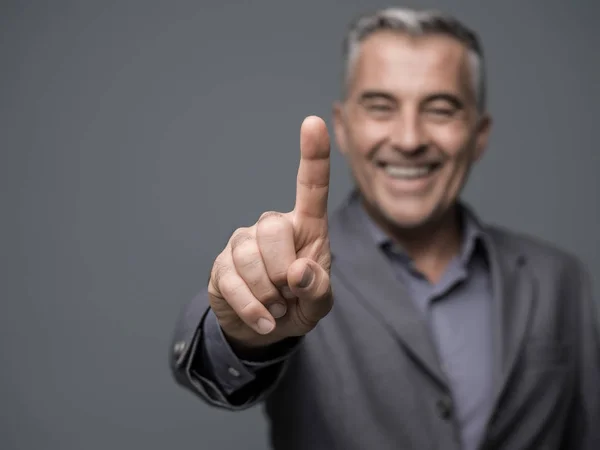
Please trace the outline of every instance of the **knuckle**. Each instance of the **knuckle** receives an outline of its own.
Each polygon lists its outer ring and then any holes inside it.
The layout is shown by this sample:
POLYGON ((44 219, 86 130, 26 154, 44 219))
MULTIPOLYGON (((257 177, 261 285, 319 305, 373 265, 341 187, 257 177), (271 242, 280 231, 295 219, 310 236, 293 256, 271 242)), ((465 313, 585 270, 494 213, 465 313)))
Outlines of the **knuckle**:
POLYGON ((238 246, 248 240, 254 239, 253 238, 249 228, 243 227, 235 230, 230 239, 230 245, 232 249, 236 248, 238 246))
POLYGON ((225 299, 236 297, 241 290, 243 289, 244 285, 243 281, 237 277, 223 276, 220 281, 219 288, 223 295, 225 299))
POLYGON ((281 295, 277 289, 266 275, 254 274, 249 274, 244 280, 256 299, 262 303, 267 303, 281 299, 281 295))
POLYGON ((256 318, 260 317, 262 308, 261 304, 257 302, 251 300, 242 305, 238 313, 239 316, 247 321, 254 322, 256 318))
POLYGON ((219 255, 215 260, 212 271, 212 275, 213 281, 216 286, 219 286, 222 279, 228 272, 232 269, 230 265, 226 264, 223 260, 223 256, 219 255))
POLYGON ((292 226, 283 214, 279 213, 272 213, 266 216, 263 215, 257 224, 257 234, 260 234, 262 236, 276 236, 286 232, 292 226))
POLYGON ((248 228, 246 227, 238 227, 240 228, 236 228, 231 235, 231 236, 230 240, 232 240, 237 236, 241 234, 245 234, 248 232, 248 228))
POLYGON ((247 239, 236 246, 233 250, 233 259, 236 266, 240 268, 253 268, 260 267, 262 260, 259 248, 255 241, 250 239, 247 239))
POLYGON ((256 292, 256 297, 261 303, 265 304, 273 302, 277 300, 282 299, 280 293, 274 288, 270 282, 265 287, 261 289, 260 283, 257 283, 256 289, 257 293, 256 292))
POLYGON ((279 213, 275 213, 259 221, 256 228, 256 236, 257 240, 261 245, 268 244, 284 240, 292 237, 292 224, 285 216, 279 213))
POLYGON ((258 223, 264 222, 265 220, 269 220, 273 218, 283 218, 283 214, 279 212, 275 211, 269 211, 262 213, 257 222, 258 223))

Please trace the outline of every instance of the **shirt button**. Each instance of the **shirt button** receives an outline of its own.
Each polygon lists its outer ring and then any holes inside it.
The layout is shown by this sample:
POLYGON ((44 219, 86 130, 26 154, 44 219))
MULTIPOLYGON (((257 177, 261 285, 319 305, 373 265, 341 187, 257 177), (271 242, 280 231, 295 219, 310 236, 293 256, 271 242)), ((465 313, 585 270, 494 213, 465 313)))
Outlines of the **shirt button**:
POLYGON ((229 374, 233 376, 234 377, 238 377, 240 376, 240 372, 234 368, 233 367, 229 367, 228 370, 229 374))
POLYGON ((438 413, 443 420, 448 420, 452 415, 453 403, 451 397, 446 396, 439 399, 436 404, 438 413))
POLYGON ((184 341, 179 341, 175 343, 173 348, 174 354, 176 358, 179 358, 184 351, 186 347, 186 345, 184 341))

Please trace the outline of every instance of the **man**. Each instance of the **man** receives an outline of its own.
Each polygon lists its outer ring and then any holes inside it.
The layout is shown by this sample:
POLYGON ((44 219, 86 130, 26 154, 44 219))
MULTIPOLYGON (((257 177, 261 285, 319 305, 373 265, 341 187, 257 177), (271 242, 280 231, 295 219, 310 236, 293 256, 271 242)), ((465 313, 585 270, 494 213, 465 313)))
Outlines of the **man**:
POLYGON ((176 380, 211 405, 239 411, 264 401, 271 425, 271 440, 275 449, 508 449, 588 449, 596 448, 600 397, 600 350, 588 279, 578 259, 541 241, 482 223, 459 198, 472 165, 483 155, 492 123, 485 106, 484 57, 476 35, 452 17, 436 12, 389 9, 361 17, 352 26, 345 41, 345 73, 343 98, 334 107, 335 138, 349 163, 358 189, 328 218, 329 140, 323 120, 309 116, 301 126, 301 153, 295 206, 290 213, 265 212, 253 226, 238 229, 215 261, 207 288, 188 304, 176 329, 170 363, 176 380))

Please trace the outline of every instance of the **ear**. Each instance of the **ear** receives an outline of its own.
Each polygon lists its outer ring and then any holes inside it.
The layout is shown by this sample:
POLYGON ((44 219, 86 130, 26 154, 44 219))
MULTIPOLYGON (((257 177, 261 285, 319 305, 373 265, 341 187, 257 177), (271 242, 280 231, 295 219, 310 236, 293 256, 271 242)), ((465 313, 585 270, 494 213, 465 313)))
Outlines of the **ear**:
POLYGON ((336 101, 333 106, 333 111, 334 131, 336 143, 339 150, 341 154, 346 155, 347 151, 347 145, 346 132, 344 112, 344 106, 342 102, 336 101))
POLYGON ((492 127, 492 119, 490 115, 486 113, 480 118, 477 126, 476 135, 475 146, 474 161, 480 160, 484 153, 488 145, 490 132, 492 127))

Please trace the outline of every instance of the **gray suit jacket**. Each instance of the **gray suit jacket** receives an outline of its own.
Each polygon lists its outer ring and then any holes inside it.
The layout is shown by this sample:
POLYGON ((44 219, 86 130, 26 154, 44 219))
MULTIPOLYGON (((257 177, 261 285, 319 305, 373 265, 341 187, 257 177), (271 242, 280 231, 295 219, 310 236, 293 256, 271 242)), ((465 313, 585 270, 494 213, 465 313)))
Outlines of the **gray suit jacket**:
MULTIPOLYGON (((346 203, 333 214, 330 223, 332 259, 331 279, 335 303, 333 310, 303 339, 295 352, 285 361, 271 368, 237 399, 227 398, 215 382, 198 374, 193 365, 202 338, 199 326, 208 309, 207 293, 203 291, 185 307, 175 332, 169 361, 176 381, 211 405, 232 410, 247 408, 264 401, 271 424, 271 437, 274 448, 293 450, 341 449, 346 450, 431 449, 452 450, 461 448, 452 411, 452 397, 426 325, 384 258, 352 216, 352 208, 346 203)), ((491 251, 490 268, 494 290, 495 350, 494 408, 481 448, 511 450, 600 449, 600 344, 588 277, 576 258, 545 243, 495 227, 483 225, 485 238, 491 251)))

